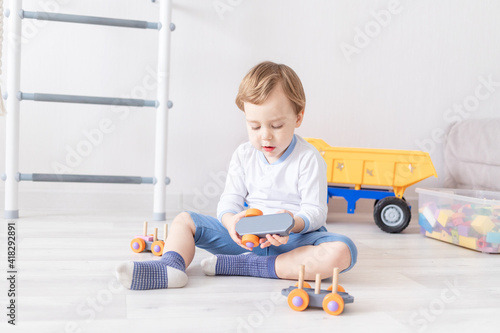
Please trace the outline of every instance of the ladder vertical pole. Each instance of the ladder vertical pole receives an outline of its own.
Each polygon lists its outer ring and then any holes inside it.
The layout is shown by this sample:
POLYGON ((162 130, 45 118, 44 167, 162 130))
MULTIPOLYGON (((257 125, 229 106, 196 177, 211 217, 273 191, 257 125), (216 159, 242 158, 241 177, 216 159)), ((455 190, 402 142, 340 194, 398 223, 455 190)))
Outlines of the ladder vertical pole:
POLYGON ((166 165, 168 117, 168 105, 170 66, 170 42, 171 32, 170 28, 171 18, 172 4, 171 0, 159 0, 159 11, 161 27, 158 35, 159 41, 158 54, 157 99, 159 102, 156 112, 155 156, 155 173, 156 182, 154 185, 154 196, 153 219, 157 221, 162 221, 166 220, 166 165))
POLYGON ((6 134, 6 161, 5 204, 4 217, 7 219, 16 219, 19 217, 18 202, 18 182, 17 178, 19 167, 19 118, 20 102, 17 95, 20 90, 20 71, 22 30, 21 27, 21 18, 19 14, 22 8, 22 0, 10 0, 8 9, 9 11, 6 39, 7 53, 7 73, 6 134))

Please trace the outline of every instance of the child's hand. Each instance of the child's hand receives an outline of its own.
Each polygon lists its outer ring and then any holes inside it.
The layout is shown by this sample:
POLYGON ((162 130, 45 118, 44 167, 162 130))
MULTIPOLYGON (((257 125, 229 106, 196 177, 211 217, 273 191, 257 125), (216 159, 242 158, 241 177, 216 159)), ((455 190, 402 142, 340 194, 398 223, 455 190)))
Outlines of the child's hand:
POLYGON ((288 213, 293 219, 294 217, 293 213, 287 210, 279 210, 281 211, 277 211, 276 214, 284 213, 288 213))
POLYGON ((283 245, 287 243, 289 239, 289 236, 285 236, 273 235, 267 234, 265 239, 260 239, 261 247, 261 248, 265 248, 271 246, 271 245, 278 246, 283 245))
POLYGON ((294 226, 290 232, 297 233, 301 231, 302 231, 305 225, 304 220, 299 216, 294 216, 293 213, 287 210, 281 210, 275 213, 278 213, 276 214, 283 213, 288 213, 294 220, 295 225, 294 226))
POLYGON ((241 218, 245 217, 246 211, 243 211, 239 213, 234 215, 230 215, 230 213, 225 214, 222 219, 223 224, 226 229, 227 229, 230 236, 233 240, 235 242, 242 247, 246 249, 251 251, 252 249, 242 244, 241 240, 241 236, 237 233, 235 229, 236 225, 239 221, 241 218))

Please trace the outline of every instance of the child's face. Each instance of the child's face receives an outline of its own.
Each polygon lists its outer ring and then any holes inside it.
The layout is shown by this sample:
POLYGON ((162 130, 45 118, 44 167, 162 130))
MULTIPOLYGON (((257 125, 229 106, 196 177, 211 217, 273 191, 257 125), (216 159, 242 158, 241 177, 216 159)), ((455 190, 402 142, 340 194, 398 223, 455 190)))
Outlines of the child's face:
POLYGON ((290 100, 285 95, 279 83, 273 90, 263 104, 258 105, 245 102, 244 107, 250 143, 258 150, 262 151, 269 163, 277 161, 283 154, 291 142, 293 138, 295 128, 298 128, 302 122, 304 110, 297 115, 290 100))

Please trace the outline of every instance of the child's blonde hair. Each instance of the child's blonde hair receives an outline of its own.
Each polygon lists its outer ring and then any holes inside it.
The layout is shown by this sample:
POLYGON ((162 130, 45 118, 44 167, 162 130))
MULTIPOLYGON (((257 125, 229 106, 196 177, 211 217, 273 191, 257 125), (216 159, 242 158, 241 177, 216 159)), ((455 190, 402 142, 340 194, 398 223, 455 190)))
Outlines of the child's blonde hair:
POLYGON ((239 109, 244 111, 244 102, 260 105, 266 100, 271 92, 279 82, 285 94, 292 103, 297 114, 304 110, 306 101, 303 86, 297 74, 289 67, 283 64, 278 64, 269 61, 265 61, 252 68, 243 79, 240 84, 238 93, 236 97, 236 103, 239 109))

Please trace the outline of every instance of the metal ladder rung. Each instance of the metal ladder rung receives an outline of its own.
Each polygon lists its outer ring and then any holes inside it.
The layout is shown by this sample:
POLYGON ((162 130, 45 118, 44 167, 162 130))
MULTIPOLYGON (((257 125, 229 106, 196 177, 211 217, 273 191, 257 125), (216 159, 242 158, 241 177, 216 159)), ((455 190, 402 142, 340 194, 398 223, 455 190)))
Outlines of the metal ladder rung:
POLYGON ((68 95, 57 94, 35 93, 27 93, 19 92, 18 96, 19 100, 29 100, 43 102, 77 103, 80 104, 92 104, 109 105, 124 106, 147 107, 158 107, 158 102, 154 100, 130 99, 123 98, 103 97, 68 95))
MULTIPOLYGON (((127 176, 92 175, 61 174, 55 174, 33 173, 34 174, 19 173, 19 181, 48 182, 67 182, 90 183, 99 183, 122 184, 155 184, 157 180, 153 177, 127 176)), ((165 180, 165 184, 169 184, 171 180, 167 177, 165 180)))
POLYGON ((123 19, 119 19, 103 17, 88 16, 56 13, 27 11, 21 11, 21 18, 35 19, 39 20, 86 24, 99 25, 145 29, 154 29, 159 30, 161 27, 161 23, 136 20, 123 19))

